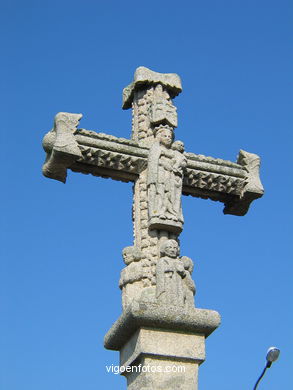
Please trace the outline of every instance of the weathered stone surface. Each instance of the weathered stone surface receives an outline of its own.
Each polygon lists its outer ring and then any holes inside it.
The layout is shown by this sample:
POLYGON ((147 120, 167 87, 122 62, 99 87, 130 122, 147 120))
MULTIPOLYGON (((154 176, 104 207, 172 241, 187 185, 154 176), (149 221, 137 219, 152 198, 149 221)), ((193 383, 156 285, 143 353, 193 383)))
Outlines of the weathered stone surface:
MULTIPOLYGON (((57 144, 55 148, 57 130, 56 126, 44 137, 43 146, 48 155, 43 167, 43 174, 47 177, 65 182, 67 174, 67 169, 77 172, 99 176, 127 182, 137 180, 138 176, 147 166, 149 147, 140 145, 139 142, 82 129, 75 129, 76 125, 63 126, 61 134, 67 133, 75 140, 74 144, 79 148, 80 153, 71 149, 69 154, 57 144)), ((245 215, 252 201, 262 196, 263 192, 263 187, 252 183, 260 182, 257 165, 253 170, 254 174, 243 164, 244 160, 240 160, 243 165, 224 160, 188 153, 183 153, 187 160, 183 181, 182 194, 223 202, 227 206, 224 211, 226 214, 245 215)), ((63 113, 67 115, 82 115, 63 113)))
POLYGON ((167 126, 161 126, 157 129, 154 142, 150 149, 148 158, 147 173, 148 202, 149 228, 170 231, 176 233, 181 233, 183 224, 183 217, 181 205, 182 183, 185 168, 187 162, 182 150, 178 151, 175 143, 175 149, 170 149, 173 141, 173 131, 167 126))
POLYGON ((178 259, 178 243, 174 240, 166 240, 161 246, 161 256, 157 263, 156 270, 156 298, 159 305, 172 305, 180 307, 183 307, 184 303, 183 278, 185 274, 183 263, 178 259))
POLYGON ((173 360, 167 357, 166 359, 161 358, 156 358, 156 356, 145 356, 142 354, 140 358, 133 364, 134 368, 141 366, 149 368, 149 371, 141 372, 125 373, 127 380, 127 386, 128 390, 198 390, 198 368, 199 364, 195 362, 183 360, 173 360), (161 367, 161 372, 156 372, 157 367, 161 367), (172 368, 172 372, 168 371, 172 368), (152 371, 153 367, 156 370, 152 371), (182 371, 183 367, 185 371, 182 371))
POLYGON ((225 202, 224 214, 232 214, 242 216, 246 214, 252 201, 262 196, 264 192, 264 189, 260 180, 259 172, 260 164, 260 158, 258 155, 244 151, 245 150, 240 150, 237 162, 242 165, 246 172, 245 180, 245 184, 239 198, 233 201, 229 201, 225 202))
POLYGON ((182 308, 194 308, 195 285, 191 275, 193 271, 193 262, 189 257, 185 256, 180 257, 178 241, 171 239, 162 241, 160 245, 160 256, 157 262, 152 259, 154 258, 150 255, 146 258, 142 258, 143 252, 132 246, 127 247, 123 249, 123 257, 124 261, 127 266, 122 270, 119 282, 119 286, 122 291, 122 306, 124 310, 134 300, 147 303, 157 303, 163 305, 175 305, 182 308))
POLYGON ((119 282, 119 286, 122 291, 122 306, 124 310, 131 302, 134 299, 141 295, 144 284, 144 278, 146 278, 143 261, 141 261, 142 256, 139 250, 133 246, 130 246, 123 249, 122 254, 126 267, 122 270, 119 282))
POLYGON ((182 332, 148 328, 144 328, 142 327, 136 331, 126 344, 121 348, 120 359, 120 365, 123 366, 131 365, 141 354, 148 355, 155 355, 158 357, 167 357, 174 360, 179 358, 197 361, 199 364, 205 360, 205 336, 198 334, 191 334, 182 332))
POLYGON ((187 307, 194 307, 195 305, 194 301, 194 297, 196 293, 196 287, 191 275, 192 275, 194 267, 194 265, 192 259, 186 256, 182 256, 180 259, 183 263, 185 274, 183 279, 184 299, 184 305, 187 307))
POLYGON ((135 366, 139 364, 160 364, 166 368, 171 362, 176 365, 184 364, 185 374, 172 372, 168 377, 165 373, 125 373, 128 383, 128 390, 168 390, 172 389, 197 390, 198 365, 205 360, 204 341, 220 324, 220 315, 214 311, 195 308, 194 299, 196 288, 192 278, 193 262, 188 256, 180 256, 179 235, 183 228, 184 221, 181 203, 181 194, 224 202, 224 214, 245 215, 252 201, 262 196, 263 188, 259 178, 259 156, 240 150, 237 163, 184 152, 184 143, 175 139, 175 129, 178 125, 177 110, 172 100, 182 91, 180 78, 175 74, 161 74, 140 66, 135 73, 133 82, 123 90, 123 108, 132 108, 132 132, 131 139, 118 138, 113 136, 77 128, 82 114, 60 113, 56 115, 53 129, 44 137, 43 145, 47 155, 43 168, 43 175, 66 183, 67 170, 128 182, 134 182, 132 215, 134 227, 134 244, 123 249, 124 268, 121 273, 119 284, 122 294, 123 313, 105 336, 105 348, 121 351, 121 363, 135 366))
POLYGON ((140 328, 121 349, 120 354, 120 366, 131 367, 133 372, 124 371, 123 375, 127 378, 128 388, 133 390, 142 389, 180 389, 184 390, 197 389, 198 367, 205 359, 205 336, 198 334, 194 335, 178 332, 156 329, 140 328))
POLYGON ((134 301, 125 310, 106 335, 104 341, 105 348, 113 350, 119 350, 127 341, 139 328, 143 327, 159 329, 166 329, 172 331, 178 331, 193 334, 201 334, 207 337, 220 325, 220 315, 215 311, 203 309, 184 309, 173 306, 164 306, 152 303, 146 303, 134 301))
POLYGON ((194 306, 193 294, 195 293, 195 285, 191 278, 191 274, 193 265, 191 259, 184 257, 185 263, 179 256, 179 246, 176 240, 166 240, 161 244, 160 251, 160 258, 157 263, 156 268, 156 302, 161 305, 167 305, 171 306, 193 308, 194 306))
POLYGON ((180 77, 176 74, 166 74, 155 72, 145 67, 141 67, 137 68, 134 75, 134 79, 132 83, 126 87, 123 91, 123 109, 131 108, 131 104, 133 100, 134 92, 137 89, 141 88, 142 86, 145 88, 150 85, 154 85, 159 84, 165 87, 168 92, 172 98, 178 95, 182 91, 182 87, 180 77))
POLYGON ((61 112, 55 116, 53 129, 43 138, 43 145, 44 149, 47 153, 47 158, 43 166, 43 174, 47 177, 61 181, 65 183, 67 174, 67 168, 75 161, 82 156, 80 149, 74 135, 80 120, 82 118, 82 114, 76 114, 61 112))

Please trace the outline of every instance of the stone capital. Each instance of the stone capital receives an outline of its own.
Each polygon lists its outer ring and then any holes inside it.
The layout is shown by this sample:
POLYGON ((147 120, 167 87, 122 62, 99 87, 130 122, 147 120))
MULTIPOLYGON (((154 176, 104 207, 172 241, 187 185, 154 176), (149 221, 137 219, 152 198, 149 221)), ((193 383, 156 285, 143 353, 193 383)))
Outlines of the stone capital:
POLYGON ((177 74, 171 73, 166 74, 162 73, 155 72, 145 67, 141 66, 142 67, 137 68, 134 75, 134 79, 132 83, 125 87, 123 91, 123 103, 122 108, 125 109, 131 108, 132 103, 134 95, 134 91, 144 86, 148 86, 152 85, 161 84, 168 92, 171 98, 176 97, 182 90, 181 79, 177 74))
POLYGON ((172 331, 186 332, 190 334, 200 334, 208 337, 220 324, 220 316, 218 312, 212 310, 200 309, 192 309, 186 310, 172 306, 162 306, 155 304, 133 301, 126 309, 105 336, 104 342, 105 348, 113 350, 120 350, 122 347, 137 330, 143 327, 155 329, 160 329, 172 331))

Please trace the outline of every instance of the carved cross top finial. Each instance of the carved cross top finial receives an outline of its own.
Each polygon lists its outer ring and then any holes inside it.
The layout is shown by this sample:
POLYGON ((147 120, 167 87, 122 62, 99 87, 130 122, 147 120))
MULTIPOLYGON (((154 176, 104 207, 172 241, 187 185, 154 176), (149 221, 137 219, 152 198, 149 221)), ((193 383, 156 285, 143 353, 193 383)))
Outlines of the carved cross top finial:
POLYGON ((134 78, 133 82, 123 89, 123 104, 122 108, 126 109, 130 108, 134 98, 134 93, 136 90, 143 89, 147 87, 156 85, 161 84, 170 96, 171 99, 175 97, 182 91, 181 78, 176 74, 172 73, 166 74, 155 72, 145 67, 142 66, 137 68, 134 74, 134 78))
POLYGON ((172 131, 178 126, 176 107, 173 104, 172 99, 176 97, 182 90, 181 81, 179 76, 175 74, 166 74, 158 73, 144 67, 139 67, 134 74, 134 81, 123 90, 123 109, 127 109, 132 107, 133 113, 132 140, 133 139, 147 145, 153 144, 155 129, 160 125, 168 125, 172 131))

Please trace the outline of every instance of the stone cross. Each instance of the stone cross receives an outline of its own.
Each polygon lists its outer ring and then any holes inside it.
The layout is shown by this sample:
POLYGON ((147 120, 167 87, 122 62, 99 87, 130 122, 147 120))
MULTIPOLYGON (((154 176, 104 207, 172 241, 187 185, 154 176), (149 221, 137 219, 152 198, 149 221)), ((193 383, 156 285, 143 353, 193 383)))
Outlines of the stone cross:
POLYGON ((126 267, 122 270, 119 285, 122 291, 123 313, 104 338, 106 348, 120 351, 121 365, 132 367, 132 371, 122 373, 127 377, 129 390, 182 389, 197 389, 197 378, 198 366, 205 360, 204 339, 219 325, 220 317, 216 311, 194 308, 195 285, 192 279, 193 263, 189 257, 180 255, 179 238, 184 222, 181 204, 181 194, 223 202, 225 214, 244 215, 252 201, 262 196, 263 188, 259 178, 260 159, 257 155, 240 150, 237 163, 185 152, 183 142, 173 140, 177 121, 177 112, 172 100, 182 91, 179 75, 158 73, 140 66, 135 73, 133 82, 123 90, 123 109, 132 108, 132 133, 131 140, 77 128, 82 115, 62 112, 56 115, 53 129, 44 137, 43 146, 48 155, 42 169, 45 176, 65 183, 68 170, 109 178, 125 182, 133 182, 133 206, 134 244, 123 249, 123 257, 126 267), (139 365, 159 367, 164 371, 171 363, 176 366, 183 365, 186 373, 133 372, 139 365))

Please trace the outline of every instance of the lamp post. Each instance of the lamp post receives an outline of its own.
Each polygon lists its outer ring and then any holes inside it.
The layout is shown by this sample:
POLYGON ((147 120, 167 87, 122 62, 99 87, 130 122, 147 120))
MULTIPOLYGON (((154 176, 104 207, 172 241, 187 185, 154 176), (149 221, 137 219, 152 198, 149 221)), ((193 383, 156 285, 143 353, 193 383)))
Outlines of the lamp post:
POLYGON ((266 358, 267 362, 266 365, 257 381, 253 389, 254 390, 256 390, 259 383, 263 377, 267 369, 267 368, 271 367, 272 363, 278 359, 280 352, 280 351, 278 348, 274 347, 270 347, 267 352, 266 358))

